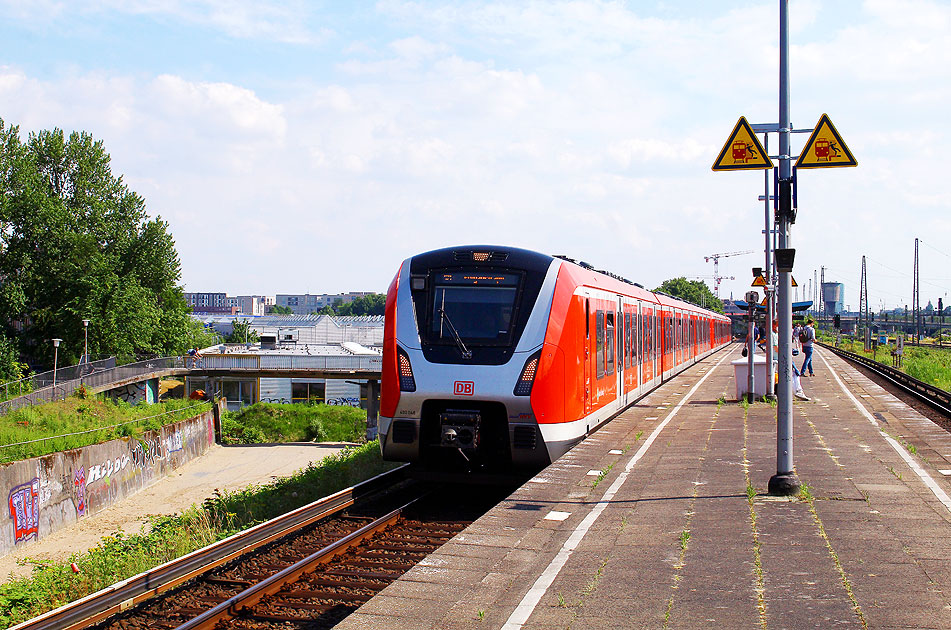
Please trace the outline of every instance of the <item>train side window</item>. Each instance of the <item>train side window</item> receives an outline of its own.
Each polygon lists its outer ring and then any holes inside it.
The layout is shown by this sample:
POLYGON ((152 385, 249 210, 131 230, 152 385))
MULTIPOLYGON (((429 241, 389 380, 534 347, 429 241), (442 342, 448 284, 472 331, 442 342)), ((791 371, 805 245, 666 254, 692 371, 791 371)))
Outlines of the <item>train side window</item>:
POLYGON ((590 339, 590 301, 586 297, 585 302, 585 333, 586 339, 590 339))
POLYGON ((605 372, 604 367, 605 323, 604 311, 598 310, 596 313, 596 369, 597 378, 603 377, 605 372))
POLYGON ((633 362, 631 354, 631 350, 633 343, 633 338, 631 324, 631 314, 628 312, 624 314, 625 326, 625 367, 629 367, 633 366, 633 362))
POLYGON ((606 333, 605 338, 606 342, 605 370, 606 374, 610 375, 614 373, 615 352, 614 333, 615 326, 614 313, 606 313, 606 333))
POLYGON ((638 324, 640 317, 640 309, 638 308, 632 316, 632 364, 636 366, 640 362, 638 349, 640 337, 640 327, 638 324))

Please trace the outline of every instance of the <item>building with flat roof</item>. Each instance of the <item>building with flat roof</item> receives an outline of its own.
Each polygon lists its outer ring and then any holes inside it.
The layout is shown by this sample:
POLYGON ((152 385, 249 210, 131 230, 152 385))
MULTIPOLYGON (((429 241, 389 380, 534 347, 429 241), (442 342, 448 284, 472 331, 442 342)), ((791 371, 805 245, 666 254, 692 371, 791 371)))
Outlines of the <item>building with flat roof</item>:
POLYGON ((326 306, 332 306, 337 303, 345 304, 352 303, 355 299, 369 295, 373 295, 373 292, 349 292, 337 294, 276 294, 275 299, 275 305, 290 308, 295 315, 305 315, 316 312, 326 306))

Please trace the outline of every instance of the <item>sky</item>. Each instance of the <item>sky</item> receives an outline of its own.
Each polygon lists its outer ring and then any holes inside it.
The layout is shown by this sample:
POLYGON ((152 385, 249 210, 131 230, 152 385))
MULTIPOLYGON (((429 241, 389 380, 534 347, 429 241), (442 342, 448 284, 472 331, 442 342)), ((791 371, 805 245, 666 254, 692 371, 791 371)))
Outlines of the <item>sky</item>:
MULTIPOLYGON (((751 267, 763 265, 763 172, 713 172, 710 168, 741 114, 751 123, 778 122, 778 0, 439 2, 392 0, 361 2, 238 0, 0 0, 0 118, 26 135, 46 128, 88 132, 105 143, 115 174, 145 199, 149 214, 167 221, 180 255, 184 290, 253 294, 384 291, 404 258, 428 250, 463 244, 511 245, 586 261, 652 288, 668 278, 712 276, 714 268, 705 255, 753 250, 757 253, 720 257, 721 297, 749 291, 751 267)), ((813 169, 799 173, 799 213, 791 235, 802 299, 814 274, 846 285, 846 304, 858 308, 862 255, 866 260, 870 308, 910 306, 915 237, 920 239, 921 304, 947 297, 951 286, 951 189, 945 184, 951 95, 951 2, 926 0, 790 0, 790 118, 795 129, 811 129, 826 112, 859 164, 856 168, 813 169)), ((809 134, 793 134, 793 153, 798 153, 809 134)), ((770 133, 770 155, 777 154, 778 136, 770 133)))

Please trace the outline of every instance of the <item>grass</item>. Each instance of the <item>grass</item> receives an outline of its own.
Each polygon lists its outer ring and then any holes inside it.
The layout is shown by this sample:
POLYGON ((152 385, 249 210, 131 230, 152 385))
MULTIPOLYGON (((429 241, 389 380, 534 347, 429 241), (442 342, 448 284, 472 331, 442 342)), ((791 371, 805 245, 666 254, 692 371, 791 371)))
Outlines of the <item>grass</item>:
MULTIPOLYGON (((951 351, 924 347, 918 347, 906 344, 903 351, 902 366, 900 370, 912 377, 947 391, 951 391, 951 351)), ((894 346, 879 346, 877 352, 864 352, 862 340, 856 340, 854 344, 850 345, 847 339, 843 337, 839 347, 874 360, 885 365, 892 366, 891 350, 894 346)), ((829 344, 833 343, 833 338, 825 334, 822 340, 829 344)))
POLYGON ((614 465, 613 463, 604 468, 596 478, 592 486, 592 489, 596 488, 611 470, 614 465))
POLYGON ((239 411, 225 413, 222 422, 223 441, 230 444, 329 441, 359 442, 365 440, 366 422, 366 411, 355 407, 326 405, 262 403, 258 402, 239 411))
POLYGON ((393 465, 382 462, 378 442, 374 442, 351 448, 312 464, 291 477, 263 486, 252 486, 242 491, 220 494, 178 515, 153 517, 147 533, 130 535, 119 532, 103 538, 98 546, 88 551, 74 554, 62 563, 34 562, 32 576, 17 578, 0 586, 0 627, 9 627, 195 550, 242 530, 381 473, 393 465), (74 573, 69 563, 75 563, 80 571, 74 573))
POLYGON ((146 430, 157 430, 162 426, 196 416, 210 409, 211 403, 182 399, 170 400, 152 405, 142 404, 133 406, 121 400, 115 401, 100 396, 90 397, 72 396, 67 399, 12 411, 0 417, 0 444, 9 446, 0 447, 0 464, 83 447, 121 437, 138 437, 146 430))

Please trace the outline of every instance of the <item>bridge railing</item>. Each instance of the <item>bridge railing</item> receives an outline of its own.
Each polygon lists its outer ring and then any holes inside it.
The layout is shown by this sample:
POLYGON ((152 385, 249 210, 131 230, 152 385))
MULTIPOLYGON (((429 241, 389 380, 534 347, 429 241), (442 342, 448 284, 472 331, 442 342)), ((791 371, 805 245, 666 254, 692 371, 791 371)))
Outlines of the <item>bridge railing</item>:
MULTIPOLYGON (((185 367, 183 357, 175 356, 152 359, 115 367, 115 358, 101 362, 105 367, 100 367, 89 373, 85 372, 86 364, 56 370, 56 387, 52 387, 52 372, 43 373, 44 379, 38 381, 41 386, 32 392, 0 403, 0 415, 10 411, 39 404, 65 399, 82 385, 88 388, 98 388, 160 370, 185 367), (64 379, 64 375, 73 377, 64 379), (48 374, 49 381, 44 378, 48 374), (111 367, 107 362, 111 360, 111 367)), ((96 363, 89 363, 90 368, 96 363)))
POLYGON ((0 414, 25 407, 64 399, 82 386, 92 389, 100 389, 150 373, 172 369, 183 369, 199 371, 217 370, 239 372, 243 371, 272 370, 303 371, 378 372, 382 370, 382 356, 341 356, 208 354, 201 357, 174 356, 151 359, 115 367, 115 358, 79 366, 72 366, 56 371, 56 387, 52 387, 52 372, 46 373, 34 384, 39 385, 33 392, 0 402, 0 414), (89 374, 86 369, 94 369, 89 374))
MULTIPOLYGON (((25 393, 30 393, 51 386, 53 382, 54 371, 50 370, 14 381, 10 381, 0 384, 0 394, 6 399, 19 396, 25 393)), ((61 367, 55 370, 57 383, 64 382, 104 369, 116 367, 116 357, 108 357, 108 358, 81 364, 61 367)))
POLYGON ((298 355, 226 355, 210 354, 196 360, 188 360, 186 367, 201 370, 247 371, 270 370, 304 371, 308 370, 323 371, 380 371, 382 367, 382 356, 320 356, 298 355))

